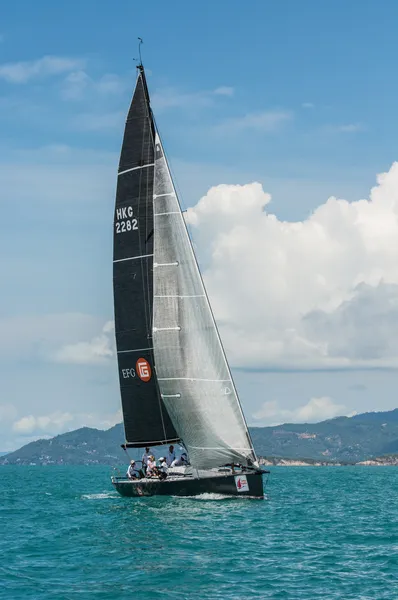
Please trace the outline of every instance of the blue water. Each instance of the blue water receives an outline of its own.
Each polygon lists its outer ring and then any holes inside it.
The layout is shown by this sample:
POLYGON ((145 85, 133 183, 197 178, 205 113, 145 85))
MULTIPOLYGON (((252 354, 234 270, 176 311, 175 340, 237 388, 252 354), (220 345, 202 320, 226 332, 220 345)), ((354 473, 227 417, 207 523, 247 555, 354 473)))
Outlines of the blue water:
POLYGON ((150 600, 161 599, 240 600, 269 598, 294 600, 335 599, 377 600, 398 598, 398 470, 393 467, 273 468, 267 488, 268 500, 200 498, 153 498, 125 499, 115 494, 109 482, 110 470, 105 467, 8 467, 0 467, 0 598, 10 600, 26 599, 87 600, 150 600))

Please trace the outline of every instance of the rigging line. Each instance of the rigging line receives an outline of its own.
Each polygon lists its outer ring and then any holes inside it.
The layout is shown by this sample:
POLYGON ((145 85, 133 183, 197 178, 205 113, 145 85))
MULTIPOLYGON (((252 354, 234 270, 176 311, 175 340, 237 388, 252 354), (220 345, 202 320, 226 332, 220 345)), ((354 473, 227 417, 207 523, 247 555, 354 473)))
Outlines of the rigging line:
MULTIPOLYGON (((153 208, 153 202, 152 198, 153 194, 154 178, 154 170, 151 177, 149 172, 146 173, 147 177, 146 186, 147 195, 146 204, 146 209, 145 242, 145 246, 146 248, 150 239, 151 239, 154 225, 153 208), (149 210, 152 216, 152 223, 149 223, 148 216, 148 212, 149 210)), ((148 309, 148 316, 149 336, 152 337, 153 315, 153 300, 152 296, 153 282, 153 277, 152 264, 147 263, 147 279, 146 283, 147 287, 148 309), (152 287, 150 284, 150 278, 152 278, 152 287)), ((149 128, 149 138, 152 137, 151 115, 149 107, 147 104, 147 124, 149 128)), ((153 145, 151 150, 151 144, 148 144, 147 155, 151 155, 151 160, 155 160, 154 147, 153 145)))
MULTIPOLYGON (((137 209, 137 216, 140 222, 142 212, 142 205, 143 187, 146 192, 143 182, 143 169, 139 169, 137 174, 138 176, 138 197, 139 199, 137 209)), ((142 126, 142 136, 140 158, 142 165, 146 163, 151 163, 151 160, 147 161, 144 153, 146 134, 146 114, 140 118, 142 126)), ((149 326, 146 305, 145 282, 145 269, 142 260, 141 262, 141 278, 143 298, 145 323, 147 330, 149 326)), ((142 240, 141 228, 139 226, 138 237, 138 243, 140 254, 143 255, 147 253, 145 245, 142 240)), ((144 96, 145 97, 144 83, 140 74, 137 80, 137 86, 141 85, 144 96)), ((147 194, 144 194, 144 202, 146 205, 147 198, 147 194)), ((146 217, 145 221, 146 224, 146 217)))
MULTIPOLYGON (((147 173, 146 189, 147 193, 145 205, 145 215, 146 219, 145 228, 145 247, 148 248, 147 244, 151 241, 152 247, 152 252, 154 252, 154 244, 155 240, 154 231, 154 212, 153 197, 155 177, 155 168, 150 179, 150 172, 147 173)), ((146 125, 149 129, 148 136, 147 155, 155 166, 155 148, 154 129, 153 114, 150 105, 150 99, 146 81, 145 74, 141 60, 142 73, 145 96, 145 103, 146 125)), ((147 296, 146 300, 147 304, 149 317, 147 321, 148 325, 147 335, 148 339, 152 339, 153 315, 153 297, 152 299, 154 281, 152 264, 147 263, 146 270, 147 279, 146 283, 147 289, 147 296)), ((140 47, 143 42, 142 38, 139 38, 140 42, 140 47)))
POLYGON ((126 454, 129 460, 130 463, 131 458, 127 450, 127 448, 126 443, 127 445, 127 440, 125 440, 125 444, 122 444, 122 447, 126 454))
MULTIPOLYGON (((148 195, 148 191, 144 184, 148 182, 143 181, 143 170, 139 170, 139 179, 138 196, 140 200, 138 203, 138 218, 140 219, 143 202, 144 204, 145 230, 145 240, 147 236, 147 215, 148 195), (144 198, 142 198, 142 193, 144 189, 144 198)), ((148 317, 147 303, 149 303, 148 290, 145 289, 147 283, 144 278, 148 277, 148 270, 144 268, 143 260, 141 262, 141 271, 144 312, 145 323, 148 337, 148 333, 151 329, 151 324, 148 317)), ((145 142, 147 135, 147 123, 148 117, 146 113, 143 119, 143 133, 141 145, 141 161, 144 162, 145 146, 145 142)), ((145 253, 145 243, 143 244, 140 227, 138 233, 139 234, 138 239, 140 252, 145 253)), ((143 80, 140 85, 144 85, 143 80)))
POLYGON ((157 387, 157 393, 158 397, 159 409, 161 418, 163 433, 165 441, 167 438, 166 431, 163 414, 162 399, 160 391, 159 386, 155 386, 157 387))
MULTIPOLYGON (((145 242, 146 248, 149 242, 152 246, 152 251, 154 254, 155 236, 154 225, 155 227, 154 213, 153 194, 155 186, 155 169, 153 169, 151 180, 148 172, 147 176, 147 189, 148 195, 146 203, 146 238, 145 242)), ((154 319, 153 306, 153 289, 154 285, 153 262, 147 265, 147 290, 149 321, 148 339, 152 339, 153 317, 154 319)), ((155 152, 154 125, 152 117, 152 111, 150 105, 149 93, 147 91, 146 102, 147 123, 149 127, 149 142, 147 150, 148 157, 150 154, 155 167, 155 152)), ((166 433, 163 421, 162 409, 160 405, 160 410, 164 435, 166 438, 166 433)))
MULTIPOLYGON (((156 245, 155 224, 155 215, 154 194, 156 187, 156 169, 154 166, 153 174, 152 203, 151 201, 153 217, 152 221, 153 223, 152 229, 153 235, 153 253, 155 254, 156 245)), ((166 430, 163 412, 163 408, 167 413, 167 408, 163 400, 158 381, 156 386, 158 399, 159 408, 161 419, 164 438, 167 439, 166 430)), ((149 117, 153 119, 152 138, 152 144, 154 160, 154 164, 156 161, 155 144, 155 140, 154 136, 156 127, 153 116, 153 112, 148 105, 150 114, 149 117)), ((152 340, 153 338, 154 305, 155 301, 153 297, 152 308, 152 320, 151 324, 152 340)), ((155 273, 152 266, 152 290, 155 291, 155 273)), ((156 367, 154 364, 156 376, 157 378, 156 367)), ((155 358, 155 348, 153 354, 155 358)), ((175 431, 174 425, 173 428, 175 431)))
MULTIPOLYGON (((153 204, 152 200, 153 190, 153 174, 152 177, 152 187, 151 184, 150 170, 146 169, 141 169, 139 175, 139 199, 144 195, 144 202, 140 201, 138 205, 138 211, 139 215, 144 213, 145 221, 145 235, 143 240, 139 230, 139 239, 140 249, 144 251, 148 249, 147 244, 150 238, 148 227, 148 216, 153 222, 153 204)), ((145 91, 145 80, 141 78, 142 85, 144 89, 145 105, 145 114, 143 118, 143 133, 141 149, 141 160, 144 164, 148 162, 154 166, 154 146, 150 143, 152 135, 151 118, 151 113, 147 97, 145 91), (145 153, 145 142, 148 141, 147 147, 145 153)), ((152 330, 152 319, 151 292, 150 279, 152 270, 150 260, 145 266, 141 260, 141 266, 142 284, 144 303, 144 315, 147 332, 147 338, 150 339, 152 330)))

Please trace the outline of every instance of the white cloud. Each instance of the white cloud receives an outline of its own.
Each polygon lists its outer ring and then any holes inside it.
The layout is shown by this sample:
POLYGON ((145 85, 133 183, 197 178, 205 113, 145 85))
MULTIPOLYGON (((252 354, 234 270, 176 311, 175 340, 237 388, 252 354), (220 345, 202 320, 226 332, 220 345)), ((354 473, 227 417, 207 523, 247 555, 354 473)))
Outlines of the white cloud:
POLYGON ((104 326, 100 335, 94 337, 88 342, 81 341, 74 344, 69 344, 64 346, 56 352, 54 358, 56 362, 75 364, 104 364, 114 356, 114 325, 113 321, 109 321, 104 326))
POLYGON ((51 415, 35 417, 31 415, 23 417, 13 424, 13 431, 19 433, 30 434, 36 431, 50 431, 64 430, 67 423, 73 420, 71 413, 64 413, 56 412, 51 415))
POLYGON ((61 92, 62 97, 66 100, 79 100, 95 98, 99 95, 105 96, 112 95, 118 95, 123 94, 126 89, 132 88, 132 83, 131 78, 122 78, 115 74, 105 74, 96 80, 91 77, 83 70, 77 70, 69 73, 64 80, 62 85, 61 92))
POLYGON ((193 228, 193 236, 204 270, 204 278, 232 365, 249 368, 273 368, 398 367, 398 163, 394 163, 389 172, 378 176, 378 185, 371 190, 370 199, 351 202, 330 198, 305 220, 298 222, 279 221, 276 216, 267 211, 270 198, 258 182, 242 186, 223 185, 212 188, 197 204, 186 212, 186 220, 193 228))
POLYGON ((85 71, 81 70, 77 70, 79 71, 74 71, 68 74, 63 83, 63 87, 61 93, 64 98, 70 100, 74 100, 79 99, 83 97, 84 93, 91 84, 92 81, 85 71))
POLYGON ((0 357, 2 361, 24 360, 51 361, 57 355, 60 347, 72 346, 82 339, 93 337, 100 327, 100 319, 88 315, 77 313, 66 313, 62 314, 9 317, 0 320, 0 357))
POLYGON ((2 404, 4 405, 0 405, 0 422, 7 422, 11 421, 15 419, 17 415, 17 410, 13 405, 9 404, 2 404))
POLYGON ((105 94, 119 94, 123 93, 127 89, 133 89, 133 82, 130 76, 126 78, 122 78, 115 74, 110 74, 106 74, 99 79, 96 83, 95 87, 100 93, 105 94))
POLYGON ((43 437, 43 434, 54 435, 85 426, 93 427, 101 429, 106 429, 120 422, 122 418, 121 411, 119 410, 115 413, 110 415, 88 414, 82 413, 72 414, 69 412, 63 412, 59 411, 46 415, 39 416, 27 415, 14 422, 12 428, 14 433, 32 436, 32 435, 43 437))
POLYGON ((292 410, 282 408, 277 401, 271 401, 265 402, 259 410, 253 414, 253 418, 268 425, 275 425, 288 422, 303 423, 317 422, 328 419, 347 414, 347 409, 344 405, 334 403, 331 398, 324 396, 325 397, 314 398, 310 399, 307 403, 292 410))
POLYGON ((121 128, 126 117, 125 113, 122 111, 112 111, 114 112, 92 113, 84 113, 77 115, 72 122, 73 127, 82 131, 113 131, 121 128))
POLYGON ((42 78, 67 72, 82 67, 85 62, 81 59, 76 59, 65 57, 49 56, 45 56, 40 59, 32 61, 26 61, 11 63, 5 63, 0 66, 0 78, 12 83, 21 84, 36 78, 42 78))
POLYGON ((360 132, 365 131, 365 126, 360 123, 347 123, 349 124, 332 125, 328 125, 322 128, 327 133, 356 133, 360 132))
POLYGON ((217 88, 212 92, 216 95, 233 96, 234 94, 234 87, 222 86, 217 88))
POLYGON ((238 133, 245 130, 250 130, 258 132, 267 133, 276 131, 286 123, 293 119, 293 113, 290 111, 278 110, 265 111, 249 113, 243 116, 231 118, 226 120, 215 128, 217 130, 223 133, 238 133))
POLYGON ((345 133, 353 133, 357 132, 362 131, 364 130, 364 126, 362 124, 358 123, 351 123, 353 124, 349 124, 341 125, 337 127, 338 131, 345 133))
POLYGON ((183 92, 171 87, 162 88, 157 90, 151 97, 151 103, 157 112, 163 111, 169 109, 182 108, 188 110, 195 110, 213 105, 217 96, 222 96, 231 97, 234 93, 234 88, 226 86, 221 86, 213 90, 208 90, 193 92, 183 92))

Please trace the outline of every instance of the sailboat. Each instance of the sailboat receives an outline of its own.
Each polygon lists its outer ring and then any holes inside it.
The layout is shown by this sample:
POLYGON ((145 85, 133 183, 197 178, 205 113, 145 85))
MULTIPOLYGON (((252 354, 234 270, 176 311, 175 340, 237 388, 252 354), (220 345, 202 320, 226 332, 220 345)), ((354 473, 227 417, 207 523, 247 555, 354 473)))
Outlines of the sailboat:
POLYGON ((122 496, 145 496, 158 495, 189 496, 207 493, 224 494, 243 497, 263 498, 263 472, 259 465, 209 302, 151 107, 144 67, 140 61, 135 89, 127 117, 118 171, 114 226, 113 280, 116 345, 125 438, 124 448, 141 448, 180 443, 185 448, 189 458, 189 466, 169 469, 166 479, 143 477, 136 479, 112 476, 112 484, 122 496))

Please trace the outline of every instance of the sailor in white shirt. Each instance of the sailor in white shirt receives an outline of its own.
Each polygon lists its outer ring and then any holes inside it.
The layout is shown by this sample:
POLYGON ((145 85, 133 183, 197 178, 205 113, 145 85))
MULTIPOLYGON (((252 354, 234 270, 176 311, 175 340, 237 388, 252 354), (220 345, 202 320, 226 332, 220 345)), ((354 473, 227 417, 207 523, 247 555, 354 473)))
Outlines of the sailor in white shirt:
POLYGON ((168 468, 166 460, 164 457, 160 457, 159 460, 157 469, 159 478, 161 480, 163 480, 167 478, 168 468))
POLYGON ((155 475, 157 471, 155 458, 153 455, 149 455, 147 463, 147 467, 146 474, 147 477, 151 477, 155 475))
POLYGON ((139 470, 134 460, 131 460, 131 461, 126 474, 129 479, 138 479, 139 477, 139 470))
POLYGON ((142 465, 144 472, 146 471, 148 460, 151 455, 150 452, 150 448, 146 446, 145 451, 142 457, 142 465))
POLYGON ((172 462, 171 467, 180 466, 187 466, 188 462, 187 455, 184 451, 181 455, 182 456, 178 459, 176 459, 172 462))
POLYGON ((167 465, 170 466, 175 459, 175 455, 174 446, 170 444, 168 454, 166 458, 167 465))
POLYGON ((167 473, 168 469, 167 463, 165 458, 164 457, 160 457, 159 462, 158 470, 163 472, 166 473, 167 473))

